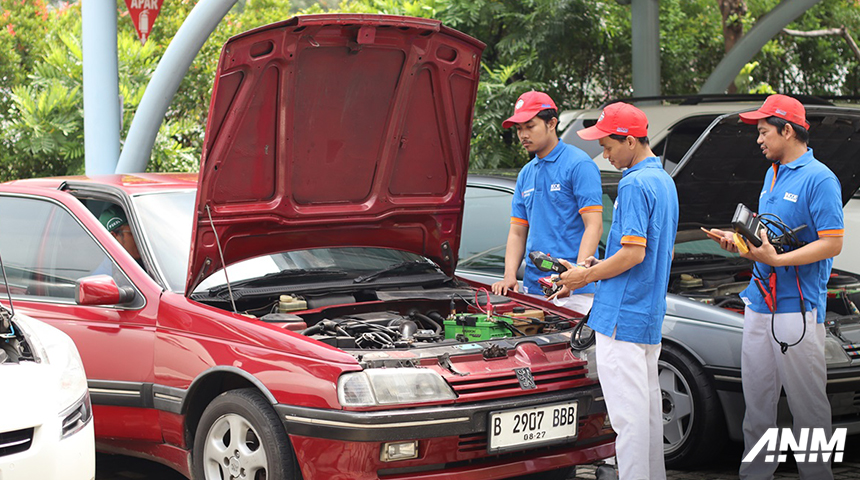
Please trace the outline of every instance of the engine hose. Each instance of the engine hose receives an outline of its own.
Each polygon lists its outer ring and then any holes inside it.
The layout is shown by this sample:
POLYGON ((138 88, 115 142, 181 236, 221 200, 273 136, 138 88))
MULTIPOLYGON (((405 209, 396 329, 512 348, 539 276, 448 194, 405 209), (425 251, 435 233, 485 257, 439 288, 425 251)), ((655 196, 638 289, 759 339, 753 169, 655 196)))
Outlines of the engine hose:
POLYGON ((594 331, 589 328, 590 334, 586 333, 584 338, 583 335, 584 328, 587 326, 587 322, 590 314, 590 312, 574 326, 571 332, 570 345, 571 349, 575 351, 580 351, 585 350, 595 344, 596 338, 594 331))
POLYGON ((410 312, 410 316, 428 324, 432 325, 435 331, 436 335, 442 335, 442 326, 436 321, 432 318, 433 316, 438 317, 439 322, 443 322, 444 320, 441 315, 436 312, 431 312, 427 315, 424 315, 416 311, 410 312))
POLYGON ((300 334, 306 336, 311 335, 322 332, 324 327, 321 323, 312 326, 308 328, 301 331, 300 334))

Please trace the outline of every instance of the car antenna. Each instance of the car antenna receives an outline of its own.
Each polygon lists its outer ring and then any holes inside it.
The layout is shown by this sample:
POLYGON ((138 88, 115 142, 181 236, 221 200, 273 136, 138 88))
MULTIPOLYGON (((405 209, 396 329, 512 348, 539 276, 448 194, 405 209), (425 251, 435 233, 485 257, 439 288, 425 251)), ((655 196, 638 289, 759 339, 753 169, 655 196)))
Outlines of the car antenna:
POLYGON ((226 266, 219 238, 213 220, 211 216, 211 212, 208 204, 205 206, 211 227, 216 239, 216 245, 217 245, 225 277, 228 290, 228 294, 233 308, 234 313, 238 314, 234 299, 230 282, 227 273, 227 266, 226 266))
POLYGON ((0 256, 0 270, 2 270, 4 283, 6 290, 7 295, 9 302, 9 306, 10 316, 8 317, 5 315, 0 314, 0 331, 7 332, 11 327, 11 318, 14 317, 14 308, 12 300, 5 268, 5 265, 2 260, 2 256, 0 256))

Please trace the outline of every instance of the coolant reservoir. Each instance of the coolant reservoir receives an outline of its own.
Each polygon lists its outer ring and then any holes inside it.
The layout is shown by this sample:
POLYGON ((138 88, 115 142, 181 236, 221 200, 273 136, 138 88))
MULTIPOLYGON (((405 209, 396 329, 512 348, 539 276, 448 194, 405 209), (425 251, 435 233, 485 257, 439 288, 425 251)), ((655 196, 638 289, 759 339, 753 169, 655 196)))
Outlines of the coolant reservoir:
POLYGON ((278 309, 279 313, 284 313, 301 310, 307 310, 307 302, 303 299, 301 297, 289 295, 281 295, 280 297, 278 309))

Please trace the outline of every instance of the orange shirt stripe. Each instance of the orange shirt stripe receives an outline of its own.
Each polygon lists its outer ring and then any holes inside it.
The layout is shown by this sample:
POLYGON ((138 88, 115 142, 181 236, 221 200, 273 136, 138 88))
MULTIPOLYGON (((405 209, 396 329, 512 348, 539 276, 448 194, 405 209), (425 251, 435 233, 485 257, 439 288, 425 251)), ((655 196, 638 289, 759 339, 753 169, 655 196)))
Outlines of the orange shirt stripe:
POLYGON ((836 229, 832 230, 826 230, 818 231, 819 238, 820 237, 840 237, 844 236, 844 229, 836 229))
POLYGON ((620 243, 623 244, 631 244, 636 245, 647 246, 647 239, 642 237, 629 235, 622 237, 620 243))
POLYGON ((778 171, 778 164, 774 163, 773 166, 774 173, 770 190, 772 192, 775 185, 777 175, 778 171))
POLYGON ((529 224, 527 220, 522 219, 515 217, 511 217, 511 224, 515 224, 519 225, 528 226, 529 224))
POLYGON ((578 211, 581 215, 583 213, 594 212, 603 212, 603 206, 601 205, 594 205, 590 206, 587 206, 582 208, 578 211))

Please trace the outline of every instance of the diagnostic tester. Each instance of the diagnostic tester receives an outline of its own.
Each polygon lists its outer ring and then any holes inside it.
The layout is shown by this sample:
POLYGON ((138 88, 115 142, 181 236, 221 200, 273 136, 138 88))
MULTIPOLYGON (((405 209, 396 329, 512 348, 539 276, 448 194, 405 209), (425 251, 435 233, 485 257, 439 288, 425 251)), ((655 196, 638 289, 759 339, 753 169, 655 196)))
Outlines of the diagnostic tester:
MULTIPOLYGON (((742 254, 750 251, 747 242, 759 248, 763 243, 759 233, 763 230, 766 232, 769 243, 773 246, 777 253, 781 254, 791 249, 799 248, 808 243, 797 238, 797 234, 808 226, 801 225, 793 229, 786 225, 778 216, 767 213, 758 215, 739 202, 732 219, 732 226, 735 231, 733 240, 742 254)), ((773 325, 777 308, 776 287, 776 274, 772 267, 767 277, 758 272, 756 264, 753 264, 753 281, 761 294, 768 308, 772 314, 772 333, 774 340, 780 345, 783 355, 790 346, 796 345, 804 338, 807 323, 803 323, 803 332, 800 338, 792 344, 777 339, 773 325)), ((806 308, 799 278, 799 268, 794 267, 800 300, 800 310, 803 319, 806 314, 806 308)))

